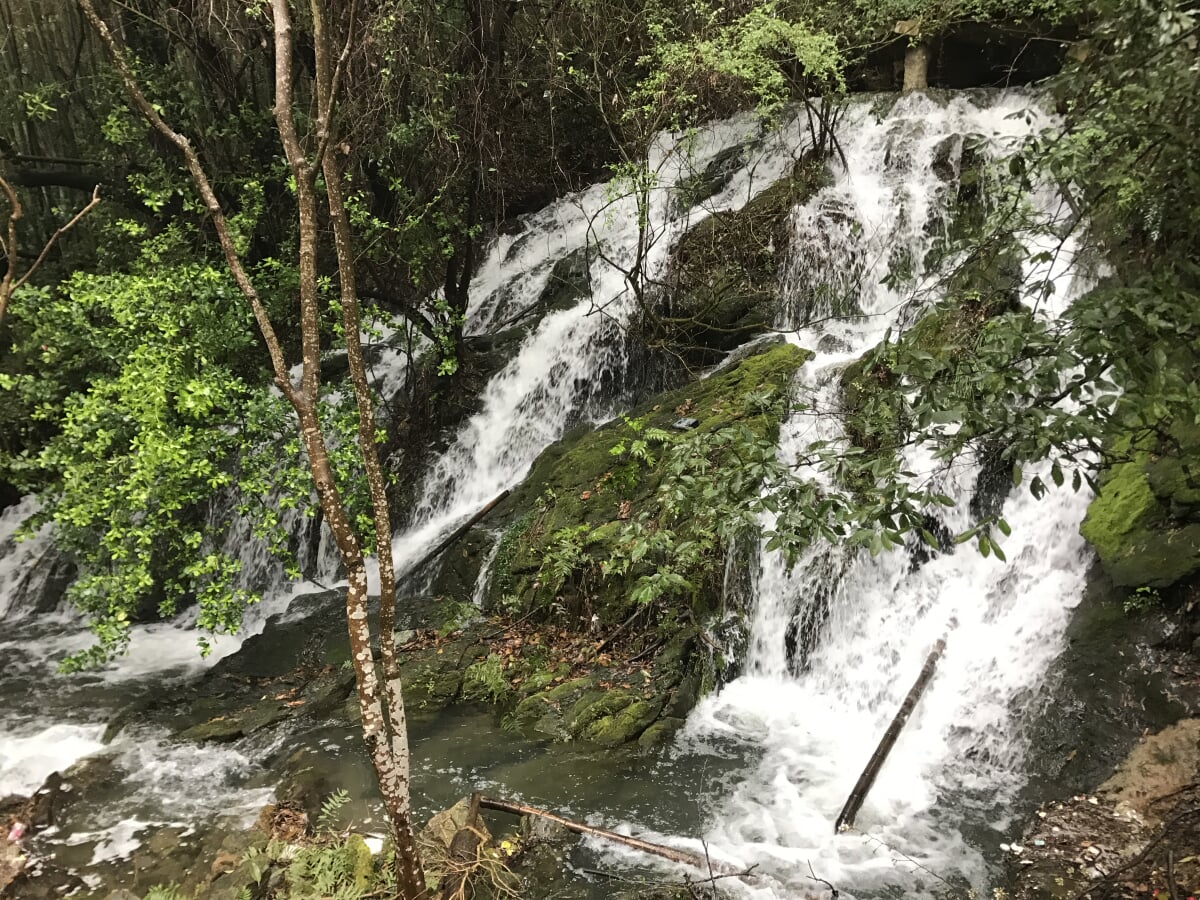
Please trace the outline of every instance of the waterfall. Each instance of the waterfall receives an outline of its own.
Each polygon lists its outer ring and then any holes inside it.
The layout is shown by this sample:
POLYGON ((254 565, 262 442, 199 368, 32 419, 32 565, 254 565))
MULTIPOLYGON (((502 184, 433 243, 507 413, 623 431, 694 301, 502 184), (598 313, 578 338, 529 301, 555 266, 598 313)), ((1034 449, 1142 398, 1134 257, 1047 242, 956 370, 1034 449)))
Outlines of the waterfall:
MULTIPOLYGON (((522 343, 517 353, 484 389, 481 411, 464 424, 447 452, 437 460, 422 486, 413 526, 396 537, 394 544, 398 570, 416 558, 438 538, 504 490, 518 484, 538 455, 576 423, 609 420, 617 411, 610 386, 624 379, 628 361, 623 330, 637 306, 626 275, 638 251, 637 201, 620 183, 598 185, 563 199, 521 221, 519 233, 497 239, 472 283, 468 328, 478 332, 505 321, 537 301, 556 263, 577 252, 588 260, 588 293, 572 307, 546 314, 522 343)), ((656 180, 649 194, 647 231, 653 238, 642 267, 650 280, 663 272, 675 241, 702 218, 720 210, 736 210, 788 171, 805 146, 798 119, 764 136, 758 123, 748 115, 711 126, 694 135, 664 134, 652 150, 648 165, 656 180), (680 208, 676 188, 723 153, 744 146, 743 158, 720 191, 698 206, 680 208)))
MULTIPOLYGON (((676 746, 680 758, 723 756, 744 761, 735 778, 696 787, 708 794, 705 846, 713 857, 756 868, 755 883, 723 882, 730 889, 765 898, 804 897, 815 885, 808 870, 849 892, 867 896, 887 885, 918 894, 928 887, 929 873, 985 885, 988 834, 1022 782, 1023 724, 1081 593, 1089 554, 1077 532, 1089 497, 1057 490, 1038 503, 1021 487, 1004 499, 1006 565, 965 545, 954 553, 918 553, 915 545, 876 558, 842 547, 814 544, 791 571, 765 550, 753 566, 754 588, 744 673, 695 708, 676 746), (857 818, 860 832, 834 835, 832 821, 933 643, 945 635, 949 642, 936 674, 857 818)), ((996 155, 1047 121, 1021 92, 937 101, 916 94, 884 108, 870 101, 853 102, 838 131, 845 165, 833 164, 833 182, 792 211, 789 258, 779 278, 783 299, 777 324, 789 340, 817 354, 799 373, 796 388, 806 406, 782 425, 779 454, 791 462, 813 441, 840 441, 840 372, 889 331, 910 326, 921 307, 938 300, 940 285, 923 271, 925 257, 946 232, 959 157, 967 137, 996 155)), ((518 484, 538 455, 577 423, 604 421, 620 411, 629 358, 624 331, 637 309, 626 275, 637 253, 637 205, 623 185, 596 185, 528 216, 494 241, 472 282, 467 331, 478 336, 507 326, 540 301, 557 264, 574 255, 587 262, 586 296, 537 319, 419 487, 412 522, 393 537, 397 565, 401 570, 502 490, 518 484)), ((66 618, 17 616, 31 605, 27 570, 50 543, 48 533, 14 545, 10 534, 32 508, 29 500, 0 516, 0 619, 4 619, 4 727, 0 737, 0 793, 30 790, 50 771, 96 750, 117 691, 157 690, 163 677, 185 677, 201 667, 193 633, 173 622, 134 627, 132 655, 98 676, 48 684, 53 661, 86 645, 89 636, 66 618)), ((805 148, 805 127, 793 120, 765 133, 753 117, 740 117, 684 135, 663 135, 648 161, 657 181, 649 194, 647 274, 661 276, 679 237, 706 215, 739 208, 790 170, 805 148), (714 194, 691 208, 681 200, 684 180, 732 157, 714 194)), ((116 747, 123 772, 153 774, 134 804, 98 811, 96 834, 109 827, 109 852, 149 817, 170 817, 173 798, 192 798, 189 815, 233 806, 253 764, 235 748, 181 746, 158 734, 124 733, 116 747), (219 796, 205 794, 213 777, 223 785, 219 796)), ((246 617, 252 631, 313 583, 289 585, 240 520, 220 534, 221 545, 242 560, 241 582, 267 598, 246 617)), ((905 469, 935 480, 956 505, 935 511, 948 530, 969 528, 981 471, 970 462, 942 472, 925 447, 905 449, 905 469)), ((287 526, 304 552, 304 570, 326 584, 337 576, 327 537, 312 535, 313 521, 290 513, 287 526)), ((400 388, 408 362, 386 327, 374 373, 389 392, 400 388)), ((1079 291, 1058 254, 1054 305, 1042 302, 1036 314, 1052 317, 1079 291)), ((217 642, 215 658, 239 646, 230 639, 217 642)), ((481 597, 489 576, 486 560, 475 591, 481 597)))
POLYGON ((34 534, 22 540, 18 540, 18 531, 24 522, 37 511, 37 503, 34 497, 27 497, 0 513, 0 621, 18 619, 37 611, 53 610, 58 604, 60 598, 54 595, 54 589, 66 573, 64 562, 54 547, 51 527, 45 524, 34 534))
MULTIPOLYGON (((1002 501, 1013 533, 1003 544, 1008 563, 981 556, 969 543, 953 553, 916 555, 916 546, 878 556, 815 545, 790 572, 776 554, 762 554, 745 674, 699 704, 680 741, 690 752, 747 752, 755 761, 712 803, 707 850, 762 876, 745 893, 765 897, 805 896, 821 886, 813 874, 859 895, 904 884, 906 895, 930 890, 938 877, 986 886, 988 872, 981 849, 962 835, 986 833, 1021 784, 1023 711, 1036 706, 1041 680, 1061 648, 1070 612, 1081 597, 1089 554, 1077 531, 1090 496, 1059 490, 1039 502, 1022 486, 1002 501), (934 643, 945 635, 948 645, 938 671, 882 770, 850 834, 834 835, 833 821, 934 643)), ((797 249, 783 277, 796 343, 820 351, 799 376, 798 389, 812 408, 785 422, 779 454, 789 460, 812 440, 838 438, 836 375, 845 364, 912 319, 911 305, 936 301, 938 285, 922 283, 921 262, 945 222, 948 187, 936 173, 935 154, 948 136, 975 135, 1000 155, 1012 140, 1046 124, 1022 94, 1005 94, 986 107, 961 96, 942 106, 922 96, 905 97, 880 118, 863 105, 854 109, 841 133, 846 163, 831 186, 793 214, 797 249), (913 263, 915 288, 905 292, 885 277, 900 253, 913 263)), ((957 503, 936 513, 951 532, 970 528, 979 468, 971 463, 940 471, 926 448, 909 448, 902 468, 937 480, 938 489, 957 503)), ((1054 273, 1057 309, 1039 306, 1038 315, 1054 316, 1084 287, 1061 264, 1054 273)))

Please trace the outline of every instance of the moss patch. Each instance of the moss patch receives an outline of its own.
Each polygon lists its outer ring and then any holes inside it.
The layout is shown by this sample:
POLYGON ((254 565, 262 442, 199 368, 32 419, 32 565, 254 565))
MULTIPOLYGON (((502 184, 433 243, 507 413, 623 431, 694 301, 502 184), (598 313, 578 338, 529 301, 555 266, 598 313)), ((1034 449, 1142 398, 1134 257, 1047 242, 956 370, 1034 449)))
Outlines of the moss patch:
MULTIPOLYGON (((775 344, 708 378, 662 395, 632 411, 627 418, 596 429, 578 429, 540 456, 522 486, 505 501, 503 513, 516 518, 503 537, 489 599, 490 607, 528 610, 562 603, 577 615, 598 615, 603 624, 617 624, 630 614, 629 579, 603 578, 598 567, 626 520, 653 505, 660 478, 658 471, 636 462, 619 459, 611 452, 615 446, 635 440, 644 428, 669 429, 680 417, 696 418, 698 430, 716 431, 738 422, 771 439, 779 428, 778 414, 767 414, 751 399, 765 392, 786 392, 797 369, 809 358, 809 353, 787 344, 775 344), (553 540, 562 540, 564 534, 578 534, 580 562, 578 576, 570 585, 542 585, 537 576, 553 540)), ((723 561, 714 561, 714 579, 723 571, 723 561)))
POLYGON ((1194 428, 1176 427, 1167 440, 1157 441, 1153 450, 1123 451, 1128 460, 1111 465, 1101 479, 1100 489, 1079 529, 1096 551, 1104 569, 1117 586, 1165 588, 1200 570, 1200 505, 1195 473, 1200 470, 1200 441, 1194 428))

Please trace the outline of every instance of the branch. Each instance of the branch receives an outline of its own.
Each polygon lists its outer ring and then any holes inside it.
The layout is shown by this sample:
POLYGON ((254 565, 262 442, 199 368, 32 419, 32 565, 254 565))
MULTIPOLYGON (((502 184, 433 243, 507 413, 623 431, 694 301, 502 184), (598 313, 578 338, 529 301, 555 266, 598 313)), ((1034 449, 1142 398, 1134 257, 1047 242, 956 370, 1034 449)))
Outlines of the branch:
MULTIPOLYGON (((40 266, 57 239, 72 228, 90 211, 100 203, 100 185, 96 185, 93 190, 91 200, 70 220, 54 232, 43 247, 39 255, 23 276, 12 285, 10 294, 24 285, 40 266)), ((9 276, 13 273, 10 265, 9 276)), ((1 293, 7 289, 0 289, 1 293)))
POLYGON ((222 208, 194 149, 186 137, 172 129, 148 100, 140 88, 124 53, 105 22, 100 18, 91 0, 77 0, 81 10, 107 49, 133 105, 149 124, 177 148, 184 158, 188 169, 212 221, 228 265, 238 287, 250 305, 269 352, 277 385, 286 398, 294 402, 295 390, 290 380, 280 343, 256 289, 245 271, 234 243, 222 208))
POLYGON ((10 206, 8 221, 7 238, 3 245, 7 263, 6 271, 0 283, 0 321, 4 317, 10 299, 30 278, 38 269, 59 237, 71 229, 94 207, 99 203, 99 184, 94 187, 91 201, 64 225, 58 228, 44 245, 31 266, 18 278, 16 273, 19 264, 17 234, 17 224, 24 214, 18 197, 12 186, 4 177, 0 176, 0 188, 6 196, 10 206))
POLYGON ((8 226, 8 238, 4 248, 7 259, 7 266, 5 274, 0 284, 0 319, 2 319, 6 310, 8 301, 14 291, 13 283, 18 262, 17 231, 17 224, 23 213, 19 200, 15 192, 7 180, 0 176, 0 187, 5 193, 10 204, 10 212, 8 226))

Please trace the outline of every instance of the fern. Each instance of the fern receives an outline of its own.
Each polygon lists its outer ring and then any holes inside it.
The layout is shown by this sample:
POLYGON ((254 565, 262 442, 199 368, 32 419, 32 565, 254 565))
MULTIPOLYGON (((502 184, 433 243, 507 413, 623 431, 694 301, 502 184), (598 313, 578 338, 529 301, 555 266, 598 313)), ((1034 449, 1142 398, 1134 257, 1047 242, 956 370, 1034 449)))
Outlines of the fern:
POLYGON ((316 823, 316 832, 321 833, 334 833, 337 829, 337 819, 341 809, 350 801, 351 797, 347 790, 339 788, 327 797, 322 804, 316 823))

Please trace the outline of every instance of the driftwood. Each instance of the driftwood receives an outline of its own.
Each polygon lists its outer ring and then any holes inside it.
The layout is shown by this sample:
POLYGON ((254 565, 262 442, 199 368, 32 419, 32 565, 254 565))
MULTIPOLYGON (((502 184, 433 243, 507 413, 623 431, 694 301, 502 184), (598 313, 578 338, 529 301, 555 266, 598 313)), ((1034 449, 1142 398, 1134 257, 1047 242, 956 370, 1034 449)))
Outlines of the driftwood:
POLYGON ((452 533, 424 555, 409 568, 409 572, 415 572, 437 557, 465 535, 469 530, 489 513, 511 493, 506 489, 483 507, 469 519, 457 528, 452 533))
POLYGON ((866 797, 903 728, 933 675, 938 661, 945 649, 945 638, 941 638, 936 644, 926 661, 917 679, 910 690, 855 785, 835 823, 835 833, 851 827, 866 797))
POLYGON ((690 866, 702 872, 728 876, 743 875, 747 873, 690 852, 673 848, 566 819, 550 812, 503 799, 480 797, 481 808, 505 812, 515 815, 537 816, 552 821, 573 833, 601 838, 678 863, 690 866))

